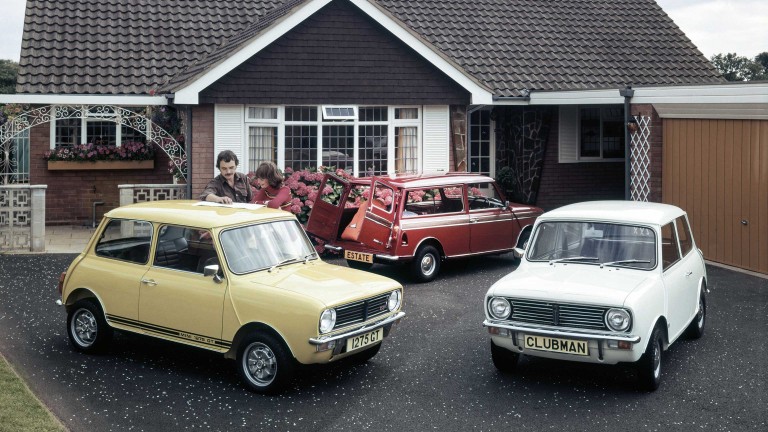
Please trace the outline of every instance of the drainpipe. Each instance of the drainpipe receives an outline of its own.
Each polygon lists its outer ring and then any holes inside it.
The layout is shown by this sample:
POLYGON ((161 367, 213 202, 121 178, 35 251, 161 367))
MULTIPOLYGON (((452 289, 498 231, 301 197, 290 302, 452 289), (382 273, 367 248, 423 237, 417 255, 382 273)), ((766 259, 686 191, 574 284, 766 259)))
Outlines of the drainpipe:
POLYGON ((192 143, 192 110, 190 105, 186 105, 185 108, 186 113, 185 142, 185 152, 187 159, 187 180, 186 195, 187 199, 194 199, 192 195, 192 153, 191 149, 192 143))
POLYGON ((629 85, 624 88, 619 90, 620 96, 624 97, 624 129, 625 151, 625 200, 629 201, 631 198, 630 183, 631 185, 631 164, 630 133, 628 125, 631 121, 630 102, 634 94, 634 90, 629 85))

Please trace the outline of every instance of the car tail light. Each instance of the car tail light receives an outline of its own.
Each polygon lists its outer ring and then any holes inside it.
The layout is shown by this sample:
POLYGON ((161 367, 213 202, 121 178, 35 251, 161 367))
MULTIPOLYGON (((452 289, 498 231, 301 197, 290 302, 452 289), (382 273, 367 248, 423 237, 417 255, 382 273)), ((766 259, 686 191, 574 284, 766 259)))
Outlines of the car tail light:
POLYGON ((60 275, 57 288, 59 290, 58 291, 60 297, 63 293, 63 287, 66 276, 66 272, 62 272, 60 275))

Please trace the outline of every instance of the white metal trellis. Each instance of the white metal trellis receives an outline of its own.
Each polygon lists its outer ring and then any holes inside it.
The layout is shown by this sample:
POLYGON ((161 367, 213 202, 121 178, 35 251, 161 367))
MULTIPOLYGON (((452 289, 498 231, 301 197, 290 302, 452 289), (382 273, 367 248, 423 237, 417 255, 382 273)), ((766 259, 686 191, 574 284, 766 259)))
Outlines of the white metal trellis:
POLYGON ((33 127, 59 119, 88 118, 101 114, 99 121, 111 121, 117 124, 129 127, 146 135, 147 141, 156 145, 167 154, 178 172, 187 180, 186 166, 187 156, 184 147, 178 143, 176 139, 161 127, 151 121, 144 115, 121 107, 108 105, 60 105, 55 106, 47 106, 28 111, 19 115, 12 120, 0 126, 0 167, 0 183, 9 183, 17 169, 10 156, 14 137, 33 127))
POLYGON ((637 131, 631 135, 631 164, 630 169, 631 199, 634 201, 648 201, 650 194, 650 168, 651 164, 650 151, 650 126, 651 118, 647 116, 634 116, 639 126, 637 131))

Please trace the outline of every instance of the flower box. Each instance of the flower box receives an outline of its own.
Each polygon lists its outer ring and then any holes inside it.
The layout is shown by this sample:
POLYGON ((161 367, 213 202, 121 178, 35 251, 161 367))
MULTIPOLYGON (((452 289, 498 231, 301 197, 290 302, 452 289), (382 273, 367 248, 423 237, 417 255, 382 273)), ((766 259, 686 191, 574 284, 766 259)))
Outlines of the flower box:
POLYGON ((154 169, 154 160, 143 160, 139 161, 123 160, 108 160, 86 161, 48 161, 48 170, 116 170, 139 169, 154 169))

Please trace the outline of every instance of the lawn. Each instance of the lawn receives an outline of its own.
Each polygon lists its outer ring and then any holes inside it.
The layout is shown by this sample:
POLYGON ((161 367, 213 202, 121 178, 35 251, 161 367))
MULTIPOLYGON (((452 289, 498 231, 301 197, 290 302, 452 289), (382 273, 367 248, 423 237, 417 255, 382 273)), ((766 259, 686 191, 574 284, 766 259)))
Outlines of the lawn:
POLYGON ((0 432, 32 432, 55 431, 60 432, 67 430, 42 404, 31 392, 25 384, 10 366, 4 357, 0 354, 0 432))

